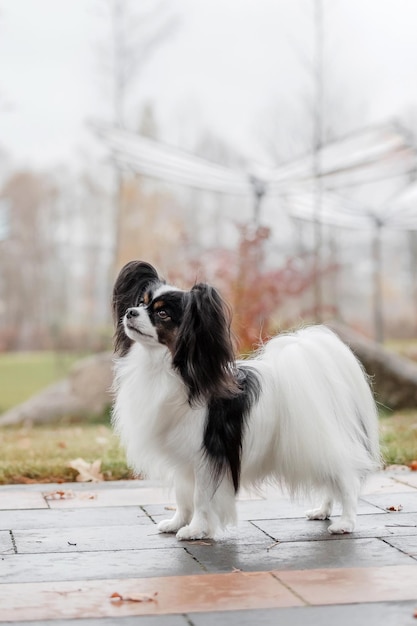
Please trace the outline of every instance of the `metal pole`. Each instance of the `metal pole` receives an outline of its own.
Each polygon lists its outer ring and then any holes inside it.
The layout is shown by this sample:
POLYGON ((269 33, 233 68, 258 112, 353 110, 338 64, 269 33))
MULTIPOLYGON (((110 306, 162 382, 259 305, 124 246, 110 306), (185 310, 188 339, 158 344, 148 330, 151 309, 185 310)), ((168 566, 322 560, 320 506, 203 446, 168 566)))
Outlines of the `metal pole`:
POLYGON ((373 298, 374 330, 375 340, 379 343, 383 343, 384 339, 383 303, 382 284, 382 243, 381 239, 382 229, 381 221, 375 220, 375 227, 373 235, 372 249, 373 265, 373 281, 374 283, 373 298))
POLYGON ((264 181, 259 179, 254 176, 250 176, 250 181, 253 187, 254 197, 254 223, 256 230, 260 224, 260 212, 262 201, 267 191, 267 187, 264 181))
POLYGON ((322 247, 323 243, 322 220, 322 196, 321 159, 321 153, 323 138, 323 93, 324 89, 323 78, 323 9, 322 0, 314 0, 315 57, 315 91, 314 124, 313 155, 313 175, 315 180, 314 197, 314 301, 315 317, 317 322, 322 322, 322 317, 323 299, 321 274, 322 266, 322 247))

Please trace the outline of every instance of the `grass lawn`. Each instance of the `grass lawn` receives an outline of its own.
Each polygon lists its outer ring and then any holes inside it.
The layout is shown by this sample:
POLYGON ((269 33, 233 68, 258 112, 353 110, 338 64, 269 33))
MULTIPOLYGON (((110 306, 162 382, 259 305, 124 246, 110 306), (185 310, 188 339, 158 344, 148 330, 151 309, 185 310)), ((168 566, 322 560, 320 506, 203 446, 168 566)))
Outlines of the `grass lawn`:
POLYGON ((417 410, 405 410, 382 415, 380 419, 380 434, 381 446, 384 459, 387 464, 410 464, 412 460, 417 460, 417 410))
MULTIPOLYGON (((83 422, 27 427, 5 427, 0 430, 0 484, 6 484, 36 482, 62 482, 75 480, 78 472, 68 466, 69 462, 80 457, 90 464, 99 458, 102 464, 101 469, 105 480, 129 479, 133 477, 126 464, 124 453, 120 446, 117 438, 107 421, 102 423, 83 422)), ((382 416, 380 420, 381 443, 386 464, 408 464, 417 459, 417 411, 405 411, 382 416)))
MULTIPOLYGON (((124 453, 110 427, 108 417, 104 416, 100 422, 88 420, 72 423, 65 421, 52 425, 42 425, 30 427, 4 427, 0 429, 0 484, 32 482, 61 482, 75 480, 78 472, 67 465, 74 459, 81 458, 90 463, 100 459, 102 472, 105 480, 130 479, 132 475, 127 466, 124 453)), ((56 354, 52 352, 22 353, 0 355, 0 413, 27 398, 47 385, 65 376, 71 366, 81 356, 72 354, 56 354)), ((380 422, 381 446, 386 464, 408 464, 417 459, 417 410, 381 414, 380 422)))
POLYGON ((81 358, 79 354, 42 351, 44 352, 16 353, 6 353, 0 355, 0 414, 14 406, 26 400, 35 393, 64 377, 74 362, 81 358))
POLYGON ((37 482, 59 482, 74 481, 78 472, 68 466, 70 461, 80 458, 89 463, 101 459, 101 470, 105 480, 112 480, 132 478, 132 474, 127 467, 124 453, 121 449, 117 438, 108 424, 76 423, 74 424, 40 425, 32 427, 5 427, 0 430, 0 484, 11 484, 37 482))
MULTIPOLYGON (((99 458, 102 462, 101 469, 105 479, 123 479, 132 477, 125 461, 125 456, 109 424, 108 415, 99 420, 70 423, 67 419, 52 425, 38 425, 31 427, 1 427, 0 432, 0 484, 32 482, 59 482, 75 480, 78 472, 67 465, 71 461, 80 457, 90 464, 99 458)), ((69 353, 45 352, 0 354, 0 413, 24 401, 50 384, 66 376, 71 366, 84 355, 69 353)))

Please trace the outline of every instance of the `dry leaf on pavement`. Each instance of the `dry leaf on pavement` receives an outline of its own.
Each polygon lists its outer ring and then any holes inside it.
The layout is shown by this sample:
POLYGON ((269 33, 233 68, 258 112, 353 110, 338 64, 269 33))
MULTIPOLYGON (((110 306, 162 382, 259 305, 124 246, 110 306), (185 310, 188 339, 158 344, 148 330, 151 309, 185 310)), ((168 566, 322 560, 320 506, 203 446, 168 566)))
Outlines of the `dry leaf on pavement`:
POLYGON ((127 596, 123 596, 117 592, 111 594, 110 599, 113 602, 156 602, 156 596, 158 595, 158 591, 151 595, 149 594, 132 594, 127 596))
POLYGON ((74 491, 70 490, 56 490, 54 491, 48 492, 44 492, 43 494, 44 498, 48 500, 48 499, 52 500, 71 499, 75 497, 74 491))

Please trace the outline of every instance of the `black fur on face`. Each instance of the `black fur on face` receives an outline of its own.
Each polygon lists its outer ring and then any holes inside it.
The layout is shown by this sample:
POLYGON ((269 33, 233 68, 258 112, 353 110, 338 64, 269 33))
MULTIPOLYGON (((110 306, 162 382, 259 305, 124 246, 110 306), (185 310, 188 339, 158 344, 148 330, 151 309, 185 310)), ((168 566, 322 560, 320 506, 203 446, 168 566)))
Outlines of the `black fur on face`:
POLYGON ((120 271, 113 292, 113 310, 116 327, 115 340, 115 349, 122 357, 128 352, 133 340, 126 335, 123 320, 128 310, 129 328, 135 330, 135 324, 146 322, 149 328, 154 328, 144 341, 148 344, 156 341, 168 347, 172 356, 172 366, 180 375, 187 389, 190 406, 199 402, 207 404, 207 414, 202 448, 210 463, 215 489, 225 475, 229 476, 236 492, 239 487, 242 443, 247 419, 254 404, 259 398, 260 382, 255 372, 248 366, 236 366, 231 331, 231 311, 216 289, 206 284, 196 284, 189 292, 168 288, 151 265, 138 261, 131 261, 120 271))
POLYGON ((114 345, 116 353, 123 357, 127 353, 133 341, 126 335, 123 324, 123 318, 128 308, 138 306, 144 292, 149 285, 156 282, 161 283, 157 272, 153 266, 145 262, 135 260, 126 264, 121 270, 116 280, 113 291, 112 303, 113 315, 115 326, 114 345))
POLYGON ((123 324, 123 319, 128 309, 144 306, 151 323, 156 329, 159 343, 166 345, 171 351, 173 368, 178 371, 188 391, 188 397, 190 404, 207 401, 211 398, 233 398, 241 393, 236 370, 234 351, 230 327, 231 323, 231 311, 216 289, 204 283, 195 284, 189 292, 159 288, 166 283, 160 280, 156 271, 150 264, 139 261, 132 261, 122 269, 116 281, 113 293, 113 310, 116 327, 115 338, 115 350, 121 356, 126 355, 133 341, 127 336, 123 324))
POLYGON ((159 343, 167 346, 173 355, 175 349, 176 341, 183 317, 187 293, 179 290, 165 291, 161 293, 156 292, 151 288, 145 292, 143 303, 150 320, 157 333, 159 343))

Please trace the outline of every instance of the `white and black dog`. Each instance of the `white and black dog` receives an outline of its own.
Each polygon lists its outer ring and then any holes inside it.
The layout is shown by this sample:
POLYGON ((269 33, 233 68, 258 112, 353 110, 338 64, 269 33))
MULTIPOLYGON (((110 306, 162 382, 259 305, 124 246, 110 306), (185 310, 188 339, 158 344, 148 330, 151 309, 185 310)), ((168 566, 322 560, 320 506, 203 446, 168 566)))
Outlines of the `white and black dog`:
POLYGON ((114 286, 113 305, 116 328, 115 397, 113 423, 127 452, 128 461, 136 471, 174 484, 177 506, 174 517, 159 524, 160 532, 177 533, 177 539, 188 540, 212 537, 216 531, 236 521, 235 496, 241 486, 258 486, 266 479, 285 485, 292 495, 321 492, 321 507, 307 512, 307 518, 323 520, 330 516, 334 499, 342 504, 342 515, 328 527, 329 533, 348 533, 354 530, 358 497, 363 479, 380 464, 377 412, 366 376, 351 350, 324 326, 313 326, 272 338, 252 359, 235 361, 230 329, 231 313, 218 292, 207 284, 196 284, 188 292, 162 282, 153 266, 140 261, 131 261, 121 271, 114 286))

